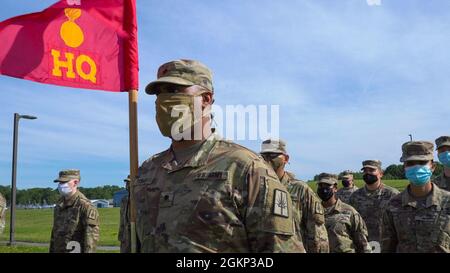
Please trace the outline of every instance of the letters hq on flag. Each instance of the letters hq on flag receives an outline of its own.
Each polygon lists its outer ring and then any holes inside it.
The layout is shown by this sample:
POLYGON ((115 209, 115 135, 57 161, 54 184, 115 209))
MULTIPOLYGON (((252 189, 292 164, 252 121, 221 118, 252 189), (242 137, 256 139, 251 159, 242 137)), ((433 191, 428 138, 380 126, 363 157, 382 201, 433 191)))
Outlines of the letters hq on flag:
POLYGON ((138 65, 137 32, 135 0, 61 0, 41 12, 23 15, 9 19, 0 23, 0 74, 48 84, 109 91, 126 91, 138 88, 138 65))

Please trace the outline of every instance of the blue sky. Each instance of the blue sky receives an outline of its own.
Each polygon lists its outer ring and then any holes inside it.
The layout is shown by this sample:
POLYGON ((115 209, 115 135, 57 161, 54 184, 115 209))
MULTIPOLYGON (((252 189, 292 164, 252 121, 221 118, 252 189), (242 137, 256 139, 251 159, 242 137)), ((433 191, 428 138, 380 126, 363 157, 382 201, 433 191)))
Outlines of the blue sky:
MULTIPOLYGON (((239 0, 214 1, 196 0, 187 1, 177 0, 159 1, 137 0, 138 14, 141 88, 156 77, 156 71, 160 64, 178 58, 199 59, 213 70, 217 105, 280 105, 280 136, 287 141, 291 159, 288 168, 304 180, 320 172, 339 172, 345 169, 359 170, 362 160, 375 158, 382 160, 385 167, 393 163, 398 164, 401 153, 401 144, 409 139, 408 134, 412 133, 416 140, 433 140, 439 136, 450 134, 449 104, 450 100, 450 50, 450 1, 381 0, 381 6, 369 6, 365 0, 344 0, 340 1, 318 0, 301 1, 239 0)), ((128 113, 127 94, 84 90, 46 85, 0 76, 1 96, 0 119, 0 185, 9 185, 11 177, 12 130, 13 112, 39 116, 35 121, 21 120, 18 179, 18 188, 53 187, 52 181, 60 168, 81 168, 82 186, 123 185, 122 179, 128 174, 128 113)), ((169 139, 161 137, 154 118, 154 97, 141 92, 139 99, 139 142, 140 162, 168 147, 169 139)), ((22 14, 41 10, 57 1, 51 0, 3 0, 0 12, 0 21, 22 14)), ((238 141, 244 145, 258 152, 261 141, 238 141)))

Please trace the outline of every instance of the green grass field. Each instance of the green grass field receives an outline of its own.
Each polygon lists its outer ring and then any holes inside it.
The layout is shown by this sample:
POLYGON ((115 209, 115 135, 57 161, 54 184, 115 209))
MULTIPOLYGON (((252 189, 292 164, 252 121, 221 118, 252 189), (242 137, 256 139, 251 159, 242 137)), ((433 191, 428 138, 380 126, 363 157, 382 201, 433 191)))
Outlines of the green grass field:
MULTIPOLYGON (((16 230, 15 237, 16 241, 32 242, 39 243, 49 243, 53 220, 53 209, 31 210, 22 210, 16 211, 16 230)), ((119 218, 120 208, 102 208, 98 209, 100 217, 100 239, 99 246, 120 246, 117 238, 119 223, 119 218)), ((48 252, 48 247, 32 246, 18 246, 12 247, 0 245, 0 253, 18 253, 16 252, 27 253, 48 252)), ((408 180, 386 180, 384 183, 401 191, 408 185, 408 180)), ((0 241, 9 241, 9 214, 7 214, 7 225, 3 234, 0 234, 0 241)), ((307 184, 316 192, 317 183, 311 182, 307 184)), ((363 187, 364 183, 362 180, 356 180, 355 182, 358 187, 363 187)), ((116 251, 99 251, 96 252, 118 252, 116 251)), ((341 187, 340 182, 338 187, 341 187)))
POLYGON ((26 246, 16 246, 12 247, 8 246, 0 246, 0 253, 47 253, 49 252, 48 247, 44 247, 26 246))
MULTIPOLYGON (((47 243, 50 241, 50 238, 53 221, 53 209, 29 210, 25 210, 21 209, 16 211, 16 222, 15 237, 16 241, 47 243)), ((98 209, 100 217, 100 238, 99 245, 104 246, 119 246, 119 243, 117 239, 119 224, 119 218, 120 208, 101 208, 98 209)), ((9 241, 9 221, 7 221, 7 224, 3 234, 0 235, 0 241, 9 241)), ((9 212, 6 217, 9 220, 9 212)))

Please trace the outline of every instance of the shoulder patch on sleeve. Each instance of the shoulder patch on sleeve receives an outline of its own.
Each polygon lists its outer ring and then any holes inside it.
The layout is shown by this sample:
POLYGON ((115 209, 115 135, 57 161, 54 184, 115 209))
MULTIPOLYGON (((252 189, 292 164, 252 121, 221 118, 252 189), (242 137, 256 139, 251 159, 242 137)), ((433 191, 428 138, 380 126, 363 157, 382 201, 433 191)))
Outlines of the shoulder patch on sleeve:
POLYGON ((288 196, 287 192, 279 189, 274 189, 274 195, 273 193, 274 198, 273 203, 273 209, 272 213, 275 215, 283 217, 289 218, 289 209, 288 196))
POLYGON ((318 202, 315 202, 315 214, 324 214, 324 210, 322 205, 318 202))
POLYGON ((294 235, 294 224, 291 198, 286 188, 282 184, 267 177, 260 177, 260 182, 265 181, 264 185, 265 191, 263 215, 262 214, 261 223, 264 231, 283 235, 294 235))
POLYGON ((87 214, 89 219, 96 220, 97 218, 97 212, 96 210, 91 208, 92 209, 89 209, 87 214))

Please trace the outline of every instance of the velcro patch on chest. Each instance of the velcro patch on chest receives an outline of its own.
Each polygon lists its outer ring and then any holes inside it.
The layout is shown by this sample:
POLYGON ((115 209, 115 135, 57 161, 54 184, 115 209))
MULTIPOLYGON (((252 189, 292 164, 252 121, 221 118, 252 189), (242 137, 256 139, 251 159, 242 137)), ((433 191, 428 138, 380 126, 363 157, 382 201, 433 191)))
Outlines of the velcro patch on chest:
POLYGON ((289 216, 289 210, 288 193, 284 191, 275 188, 274 193, 274 197, 273 214, 276 215, 288 218, 289 216))
POLYGON ((228 171, 213 171, 209 172, 205 171, 206 172, 201 172, 197 174, 194 176, 194 180, 227 180, 228 178, 228 171))

